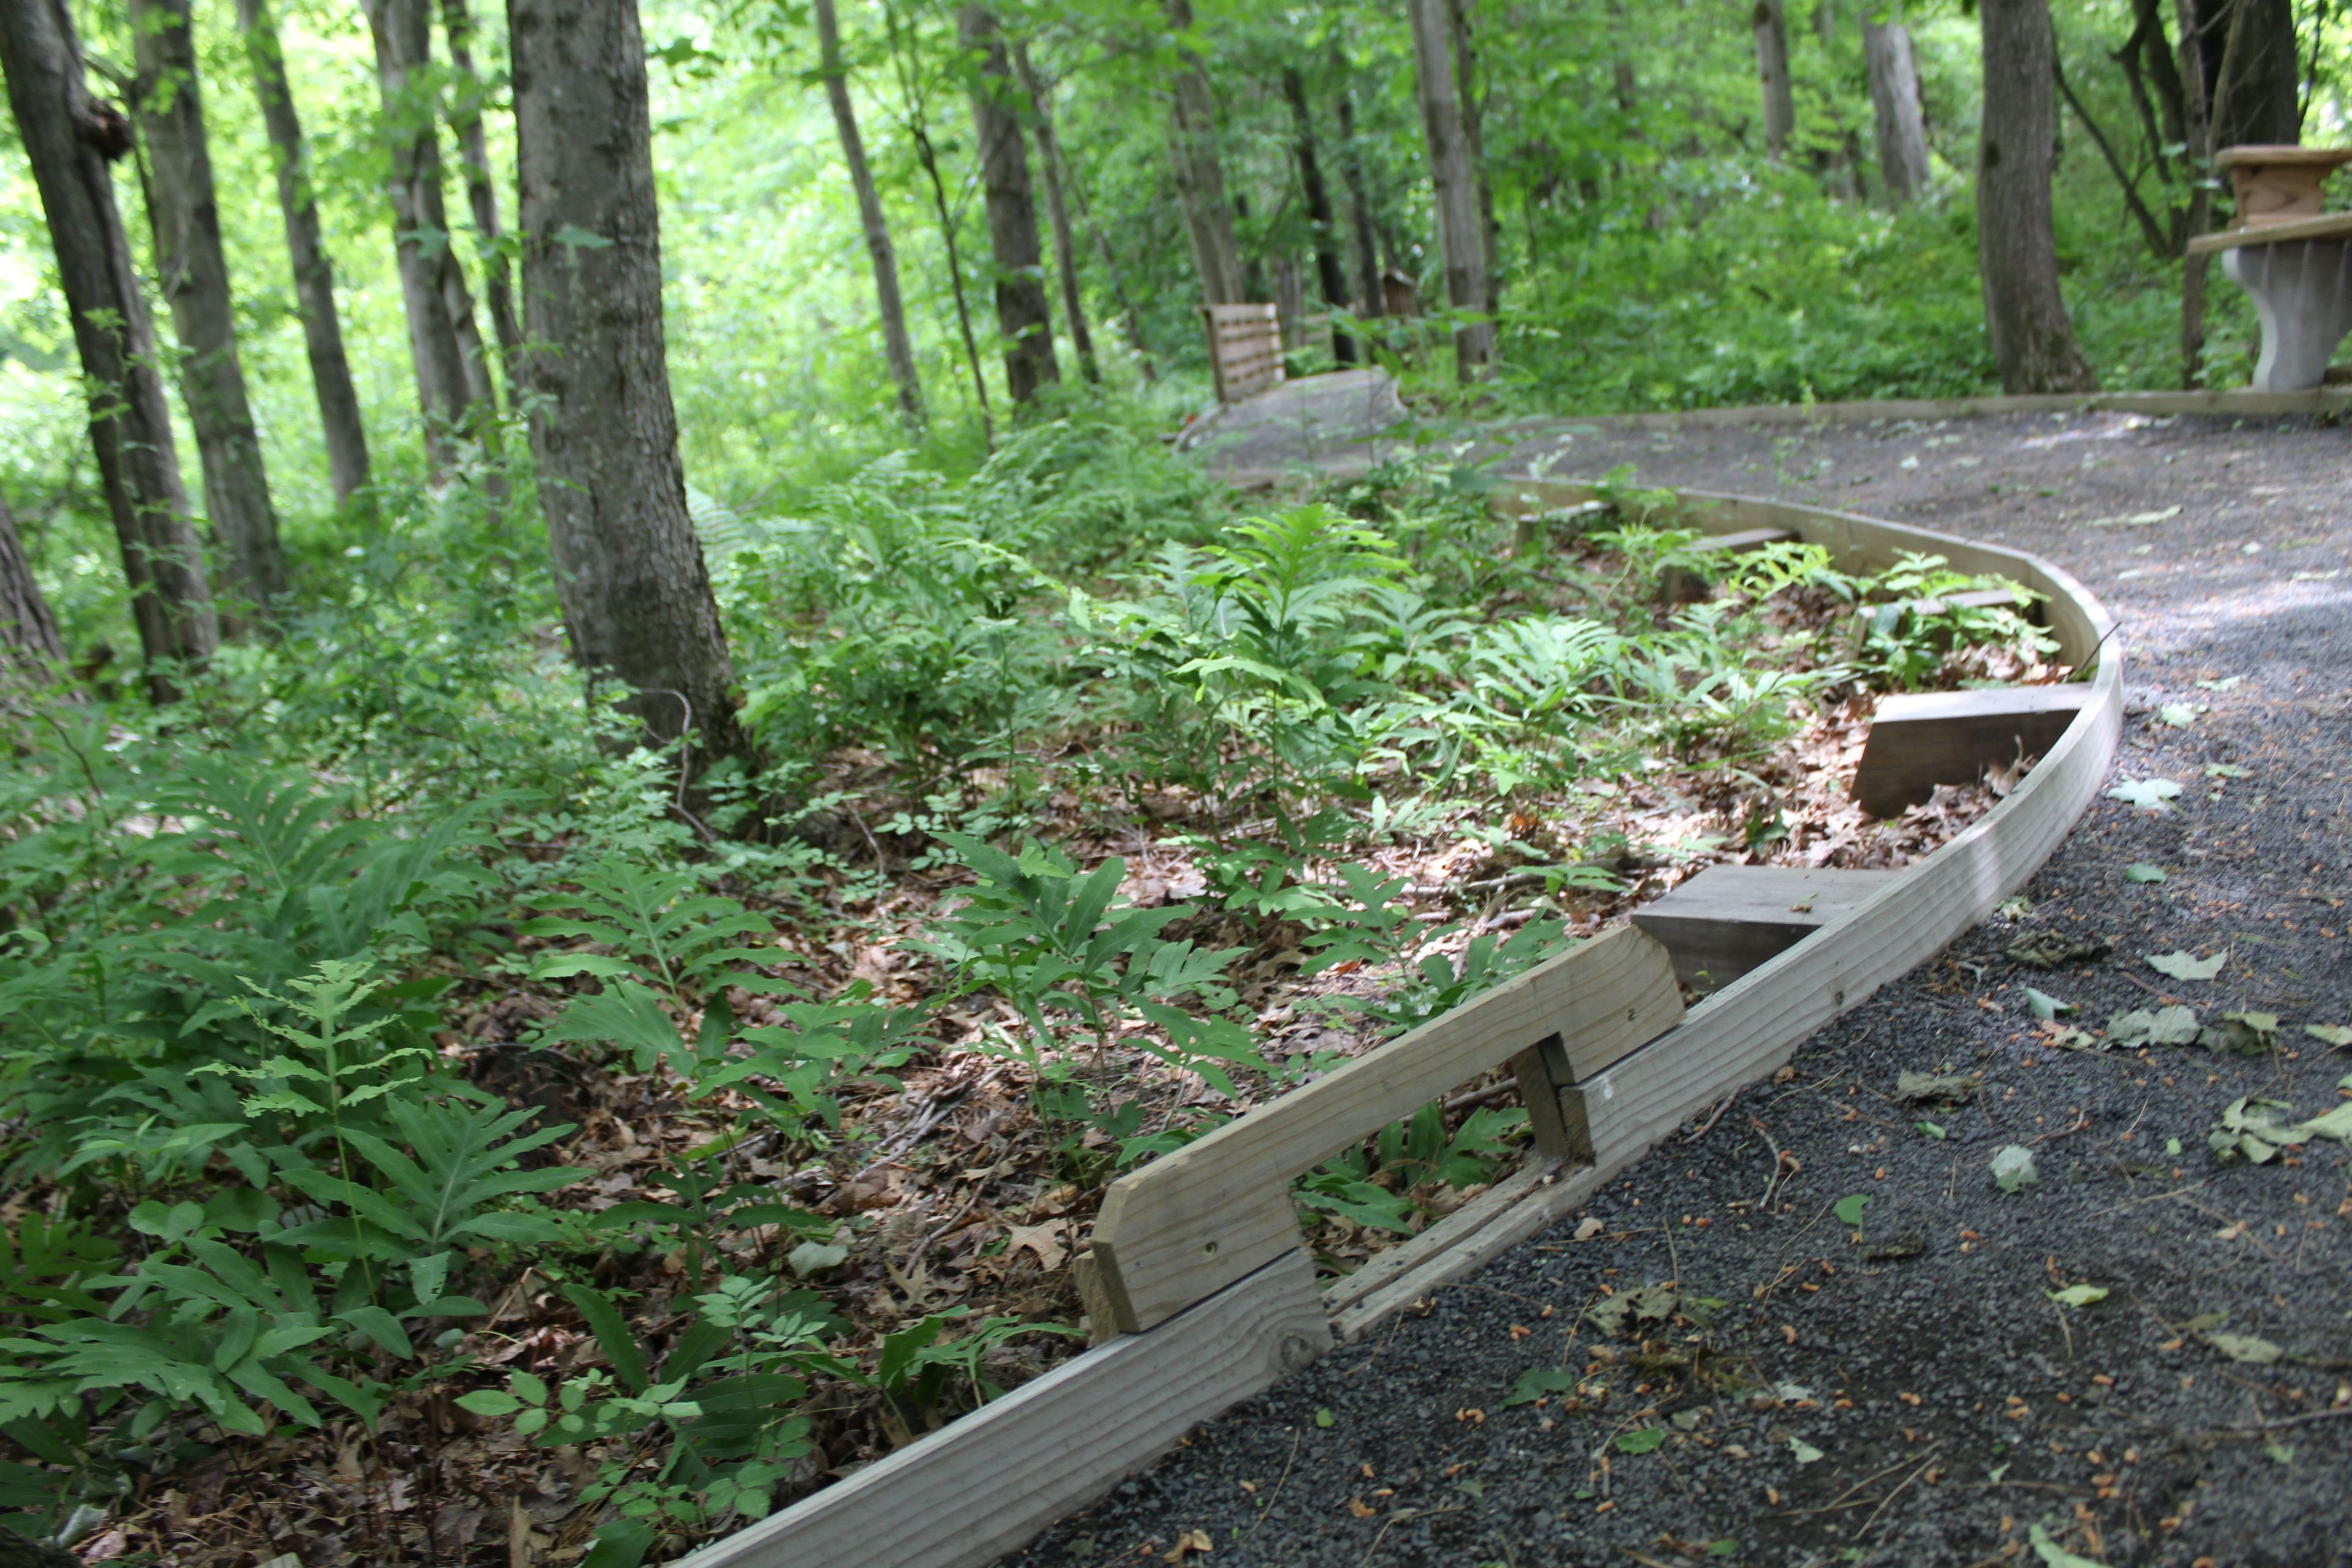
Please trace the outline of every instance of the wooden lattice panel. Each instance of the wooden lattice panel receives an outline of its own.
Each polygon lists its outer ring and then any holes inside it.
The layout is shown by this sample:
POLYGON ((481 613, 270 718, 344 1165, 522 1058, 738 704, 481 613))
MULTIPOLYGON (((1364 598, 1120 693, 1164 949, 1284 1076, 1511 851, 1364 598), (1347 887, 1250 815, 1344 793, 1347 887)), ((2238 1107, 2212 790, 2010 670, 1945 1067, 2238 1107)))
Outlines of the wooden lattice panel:
POLYGON ((1221 304, 1203 307, 1219 401, 1224 404, 1237 403, 1284 381, 1285 371, 1277 306, 1271 304, 1221 304))

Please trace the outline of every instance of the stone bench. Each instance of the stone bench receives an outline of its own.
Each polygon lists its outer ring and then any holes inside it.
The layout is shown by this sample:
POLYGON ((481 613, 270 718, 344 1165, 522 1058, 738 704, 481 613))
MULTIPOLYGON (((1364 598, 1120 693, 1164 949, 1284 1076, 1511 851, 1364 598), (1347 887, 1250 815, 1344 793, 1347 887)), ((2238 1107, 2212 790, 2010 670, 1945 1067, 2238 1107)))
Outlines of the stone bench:
POLYGON ((2228 148, 2214 162, 2231 172, 2239 215, 2235 227, 2190 240, 2190 254, 2221 254, 2223 271, 2252 297, 2261 324, 2262 348, 2252 386, 2266 393, 2320 387, 2336 347, 2352 325, 2352 215, 2324 212, 2323 183, 2336 167, 2352 161, 2352 149, 2250 145, 2228 148))

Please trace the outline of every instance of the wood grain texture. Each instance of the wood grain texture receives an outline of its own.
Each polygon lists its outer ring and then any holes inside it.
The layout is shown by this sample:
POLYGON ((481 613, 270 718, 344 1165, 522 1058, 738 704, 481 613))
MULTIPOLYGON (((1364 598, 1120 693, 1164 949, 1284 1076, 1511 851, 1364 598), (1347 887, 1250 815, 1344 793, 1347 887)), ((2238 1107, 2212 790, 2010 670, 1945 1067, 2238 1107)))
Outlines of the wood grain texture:
POLYGON ((1188 1430, 1308 1364, 1330 1346, 1330 1332, 1306 1253, 1295 1250, 1145 1334, 1130 1335, 1093 1350, 793 1506, 689 1555, 677 1568, 977 1568, 1024 1544, 1043 1526, 1092 1501, 1160 1454, 1188 1430))
POLYGON ((1991 768, 2042 755, 2063 733, 2090 693, 2083 684, 1895 695, 1883 700, 1875 712, 1852 786, 1852 796, 1865 813, 1883 819, 1931 798, 1936 785, 1976 784, 1991 768))
POLYGON ((1150 1328, 1196 1299, 1300 1245, 1286 1188, 1292 1177, 1466 1080, 1554 1036, 1561 1042, 1572 1078, 1580 1080, 1674 1024, 1683 1008, 1666 950, 1628 926, 1590 941, 1111 1184, 1093 1233, 1094 1266, 1128 1332, 1150 1328))
POLYGON ((2187 244, 2189 254, 2210 254, 2236 247, 2299 240, 2341 238, 2352 235, 2352 214, 2336 213, 2218 232, 2195 237, 2187 244))
POLYGON ((1475 1269, 1580 1208, 1620 1166, 1605 1170, 1588 1165, 1569 1173, 1556 1174, 1552 1183, 1536 1183, 1489 1215, 1476 1227, 1415 1256, 1333 1315, 1332 1331, 1340 1342, 1354 1342, 1385 1317, 1475 1269))
POLYGON ((1669 948, 1680 981, 1711 991, 1732 982, 1839 917, 1898 878, 1902 873, 1766 866, 1715 866, 1632 912, 1633 922, 1669 948))

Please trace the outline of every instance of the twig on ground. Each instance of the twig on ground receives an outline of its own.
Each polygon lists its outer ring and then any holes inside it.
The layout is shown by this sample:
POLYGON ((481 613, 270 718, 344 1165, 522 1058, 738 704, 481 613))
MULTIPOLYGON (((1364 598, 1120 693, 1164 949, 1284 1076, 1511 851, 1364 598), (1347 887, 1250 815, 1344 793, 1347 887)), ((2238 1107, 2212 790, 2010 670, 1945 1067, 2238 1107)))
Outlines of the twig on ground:
POLYGON ((1684 1140, 1684 1143, 1693 1143, 1704 1138, 1714 1127, 1738 1097, 1739 1090, 1736 1089, 1718 1104, 1705 1123, 1684 1140))
POLYGON ((1273 1511, 1293 1467, 1303 1434, 1303 1426, 1294 1430, 1294 1443, 1281 1476, 1249 1532, 1242 1537, 1236 1547, 1245 1545, 1255 1535, 1273 1511))

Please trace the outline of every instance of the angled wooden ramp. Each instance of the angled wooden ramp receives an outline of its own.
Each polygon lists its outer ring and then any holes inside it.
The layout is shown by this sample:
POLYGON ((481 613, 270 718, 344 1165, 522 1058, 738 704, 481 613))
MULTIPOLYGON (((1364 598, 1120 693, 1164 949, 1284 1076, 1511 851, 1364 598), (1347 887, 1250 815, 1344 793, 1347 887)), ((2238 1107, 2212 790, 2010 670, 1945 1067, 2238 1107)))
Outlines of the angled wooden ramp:
POLYGON ((2048 753, 2095 692, 2087 683, 1892 695, 1878 703, 1853 787, 1853 798, 1871 816, 1888 817, 1931 798, 1935 785, 1976 784, 1990 770, 2048 753))
POLYGON ((1633 912, 1633 923, 1664 944, 1671 954, 1677 978, 1685 985, 1710 992, 1734 981, 1843 915, 1902 875, 1898 872, 1717 865, 1633 912))

